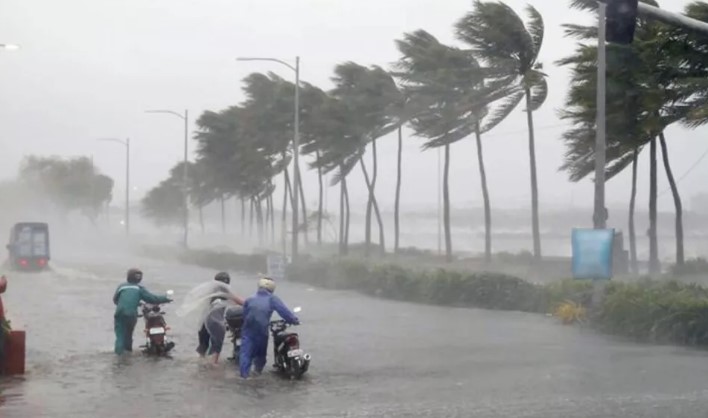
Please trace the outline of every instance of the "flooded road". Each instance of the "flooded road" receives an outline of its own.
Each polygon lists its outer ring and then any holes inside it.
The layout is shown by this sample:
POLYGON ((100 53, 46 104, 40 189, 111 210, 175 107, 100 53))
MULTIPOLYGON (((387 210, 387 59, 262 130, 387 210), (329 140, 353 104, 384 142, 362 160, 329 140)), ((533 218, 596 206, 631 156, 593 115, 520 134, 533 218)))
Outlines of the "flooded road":
MULTIPOLYGON (((281 282, 277 292, 290 307, 302 306, 300 331, 302 344, 313 356, 312 368, 304 381, 290 382, 269 374, 251 381, 242 382, 231 364, 210 367, 195 356, 196 332, 175 314, 182 296, 193 286, 211 278, 215 272, 207 269, 125 257, 122 261, 107 257, 90 262, 75 259, 56 266, 56 272, 11 276, 5 305, 14 327, 27 330, 27 374, 22 378, 0 380, 1 418, 48 417, 339 417, 599 417, 706 417, 708 409, 708 353, 673 347, 646 346, 616 341, 582 330, 564 327, 547 317, 517 313, 433 307, 378 300, 347 292, 327 291, 281 282), (168 324, 173 327, 176 347, 173 359, 150 359, 138 354, 119 359, 112 354, 112 294, 128 266, 140 265, 145 274, 144 284, 153 292, 175 289, 177 303, 166 306, 168 324)), ((255 279, 239 277, 232 281, 232 289, 249 296, 255 289, 255 279)))

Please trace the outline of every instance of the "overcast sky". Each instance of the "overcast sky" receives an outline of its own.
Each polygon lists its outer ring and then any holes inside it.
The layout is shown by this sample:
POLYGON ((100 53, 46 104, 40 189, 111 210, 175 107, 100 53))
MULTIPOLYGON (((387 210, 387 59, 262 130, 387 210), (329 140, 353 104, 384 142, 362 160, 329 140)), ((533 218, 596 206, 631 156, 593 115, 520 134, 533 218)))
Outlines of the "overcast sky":
MULTIPOLYGON (((405 32, 423 28, 444 42, 453 43, 452 24, 472 7, 469 0, 0 0, 0 43, 19 43, 23 49, 14 52, 0 51, 0 178, 13 177, 23 156, 28 154, 93 155, 97 166, 116 180, 115 196, 121 196, 124 185, 124 150, 117 144, 97 142, 98 137, 131 137, 133 182, 139 196, 160 181, 182 156, 182 122, 173 116, 144 114, 145 109, 162 108, 191 111, 192 120, 205 110, 218 110, 243 100, 239 81, 251 71, 272 71, 289 78, 292 72, 273 63, 235 63, 235 56, 270 56, 285 59, 302 56, 302 79, 328 90, 333 66, 348 59, 363 64, 387 65, 399 57, 393 42, 405 32)), ((570 184, 565 173, 557 172, 565 149, 559 138, 564 128, 556 113, 562 106, 568 83, 567 71, 552 64, 572 51, 573 42, 563 38, 561 24, 587 22, 590 16, 569 10, 565 0, 531 0, 545 18, 546 34, 541 59, 549 76, 550 94, 545 106, 535 114, 541 209, 592 205, 592 183, 570 184)), ((493 207, 529 207, 528 148, 524 115, 520 106, 512 117, 483 139, 493 207)), ((437 150, 420 152, 421 139, 407 134, 404 158, 403 207, 435 206, 437 194, 437 150)), ((454 145, 451 169, 451 190, 454 205, 480 205, 479 180, 474 143, 471 139, 454 145)), ((667 134, 675 175, 679 178, 708 148, 708 127, 691 131, 673 127, 667 134)), ((393 206, 396 143, 393 137, 381 142, 379 197, 385 209, 393 206)), ((685 200, 707 189, 708 159, 679 184, 685 200)), ((608 184, 608 201, 624 205, 629 195, 629 170, 608 184)), ((648 161, 645 154, 640 163, 640 203, 645 206, 648 198, 648 161)), ((354 199, 364 199, 366 191, 358 171, 351 178, 350 189, 354 199)), ((309 202, 316 198, 316 179, 312 171, 305 176, 309 202)), ((687 0, 663 1, 670 10, 680 11, 687 0)), ((667 210, 673 206, 669 193, 662 194, 659 208, 667 210)), ((337 190, 327 192, 330 209, 336 209, 337 190)), ((508 4, 521 13, 526 1, 508 0, 508 4)), ((662 170, 659 191, 663 193, 667 184, 662 170)))

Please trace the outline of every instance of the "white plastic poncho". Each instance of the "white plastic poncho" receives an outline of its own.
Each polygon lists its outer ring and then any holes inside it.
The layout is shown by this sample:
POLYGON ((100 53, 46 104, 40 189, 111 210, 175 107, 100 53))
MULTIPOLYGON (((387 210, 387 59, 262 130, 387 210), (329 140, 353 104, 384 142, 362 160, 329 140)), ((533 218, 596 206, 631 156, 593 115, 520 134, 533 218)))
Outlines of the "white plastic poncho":
POLYGON ((189 326, 199 330, 204 322, 207 316, 213 307, 212 300, 218 297, 229 299, 232 294, 228 285, 224 283, 216 281, 210 281, 199 285, 195 287, 186 295, 182 304, 176 313, 180 317, 189 317, 190 322, 189 326))

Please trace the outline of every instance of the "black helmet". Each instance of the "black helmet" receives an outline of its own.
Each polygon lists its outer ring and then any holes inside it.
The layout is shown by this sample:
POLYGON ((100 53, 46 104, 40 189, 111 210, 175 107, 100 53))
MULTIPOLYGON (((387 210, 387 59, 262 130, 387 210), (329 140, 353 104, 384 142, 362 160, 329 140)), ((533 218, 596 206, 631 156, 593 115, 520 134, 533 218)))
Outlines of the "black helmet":
POLYGON ((143 274, 142 271, 136 268, 132 268, 128 270, 127 275, 127 281, 132 284, 139 284, 142 279, 143 274))
POLYGON ((230 284, 230 279, 231 281, 230 275, 226 272, 220 272, 215 275, 214 280, 222 282, 226 284, 230 284))

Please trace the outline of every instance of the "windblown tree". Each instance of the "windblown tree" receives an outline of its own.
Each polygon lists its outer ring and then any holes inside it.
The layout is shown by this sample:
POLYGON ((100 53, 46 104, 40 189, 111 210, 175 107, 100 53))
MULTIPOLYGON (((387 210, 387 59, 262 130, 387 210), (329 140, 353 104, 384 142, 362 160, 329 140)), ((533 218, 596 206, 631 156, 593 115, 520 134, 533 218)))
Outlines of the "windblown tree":
POLYGON ((541 107, 547 98, 548 86, 542 66, 538 60, 544 37, 544 26, 542 17, 536 9, 529 5, 526 10, 529 19, 527 24, 506 4, 499 2, 484 2, 475 0, 473 11, 462 18, 456 25, 457 38, 471 47, 473 55, 488 69, 487 80, 502 85, 515 86, 517 89, 508 89, 504 104, 498 111, 500 115, 513 110, 521 101, 525 100, 529 138, 529 157, 531 188, 532 225, 534 257, 539 260, 542 254, 540 234, 538 200, 533 113, 541 107))
POLYGON ((163 181, 157 186, 150 190, 145 196, 142 201, 142 214, 147 218, 154 222, 157 226, 172 226, 181 224, 185 204, 182 186, 182 178, 179 174, 184 167, 178 164, 171 170, 169 178, 163 181))
MULTIPOLYGON (((289 176, 286 168, 290 161, 290 141, 292 129, 292 116, 287 109, 292 110, 292 100, 293 86, 274 75, 252 74, 244 79, 244 88, 247 98, 241 107, 232 107, 220 112, 206 112, 197 120, 198 130, 195 136, 198 143, 197 151, 199 162, 210 168, 204 179, 205 186, 211 188, 216 196, 227 197, 237 197, 243 201, 243 208, 247 201, 258 226, 260 243, 264 242, 266 220, 270 220, 271 230, 274 224, 273 179, 282 172, 285 178, 284 205, 289 201, 287 191, 290 186, 289 176)), ((285 227, 283 226, 283 245, 285 245, 285 227)))
POLYGON ((405 34, 402 40, 396 41, 402 56, 398 62, 396 75, 401 78, 405 93, 419 109, 411 122, 416 134, 427 139, 424 145, 424 149, 444 147, 443 190, 443 217, 445 236, 446 260, 452 261, 452 240, 450 226, 450 204, 449 183, 450 145, 473 134, 477 125, 476 108, 459 104, 468 102, 474 86, 483 83, 482 72, 473 56, 462 50, 441 44, 435 37, 422 29, 413 33, 405 34))
MULTIPOLYGON (((318 109, 326 103, 327 99, 327 94, 322 90, 315 86, 308 83, 301 82, 300 105, 300 121, 304 129, 301 129, 300 142, 304 154, 313 156, 316 162, 319 158, 319 150, 315 144, 318 140, 317 132, 319 123, 318 116, 318 109)), ((316 220, 316 228, 317 240, 318 246, 322 244, 323 225, 324 215, 324 174, 322 168, 316 164, 310 166, 317 171, 318 177, 318 208, 315 219, 311 218, 312 220, 316 220)), ((309 224, 306 220, 305 225, 309 224)))
POLYGON ((316 140, 305 144, 303 150, 307 153, 317 153, 318 157, 311 165, 325 174, 334 173, 331 184, 340 186, 339 235, 339 255, 348 255, 350 215, 350 204, 348 190, 347 177, 359 162, 363 153, 363 149, 357 130, 352 122, 352 116, 347 107, 338 99, 328 96, 319 107, 315 109, 317 122, 309 127, 316 140))
MULTIPOLYGON (((630 250, 633 271, 637 271, 636 246, 634 219, 637 157, 646 144, 650 149, 650 200, 649 204, 650 222, 650 271, 656 274, 659 270, 657 234, 657 175, 657 141, 661 142, 664 165, 672 190, 676 207, 677 263, 683 264, 683 231, 680 199, 669 163, 664 131, 667 126, 682 119, 689 109, 684 100, 689 96, 680 87, 679 82, 689 76, 690 71, 682 63, 685 59, 675 51, 679 46, 670 30, 664 24, 640 19, 633 44, 629 46, 607 44, 608 62, 606 104, 607 125, 606 180, 610 179, 632 164, 632 188, 630 196, 630 250)), ((596 109, 595 96, 596 86, 597 26, 566 25, 566 34, 581 41, 572 56, 558 62, 562 65, 570 65, 573 72, 572 85, 561 117, 573 121, 574 127, 564 134, 568 149, 563 169, 569 172, 572 181, 579 181, 594 171, 595 158, 594 153, 596 109)), ((594 2, 577 0, 573 5, 590 10, 597 9, 594 2)))
POLYGON ((365 230, 365 253, 369 255, 371 240, 371 231, 372 209, 376 217, 379 230, 379 244, 382 255, 385 251, 384 227, 379 207, 375 194, 375 188, 378 174, 377 139, 389 133, 396 128, 395 122, 391 123, 394 116, 389 113, 393 106, 401 102, 401 95, 392 76, 388 72, 377 66, 368 68, 352 62, 338 65, 335 69, 335 75, 333 79, 335 86, 331 93, 333 97, 339 100, 347 109, 349 113, 350 132, 352 140, 362 148, 358 161, 362 171, 369 194, 367 204, 365 230), (372 147, 372 171, 370 176, 363 158, 366 147, 370 143, 372 147))
POLYGON ((36 198, 48 200, 55 208, 67 214, 73 211, 78 211, 85 215, 93 222, 104 207, 112 200, 113 180, 109 177, 102 174, 97 170, 90 159, 85 157, 78 157, 65 159, 56 157, 42 157, 30 156, 22 163, 19 174, 19 180, 38 192, 36 198))

